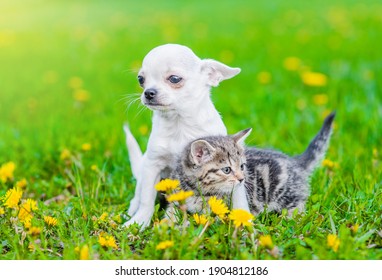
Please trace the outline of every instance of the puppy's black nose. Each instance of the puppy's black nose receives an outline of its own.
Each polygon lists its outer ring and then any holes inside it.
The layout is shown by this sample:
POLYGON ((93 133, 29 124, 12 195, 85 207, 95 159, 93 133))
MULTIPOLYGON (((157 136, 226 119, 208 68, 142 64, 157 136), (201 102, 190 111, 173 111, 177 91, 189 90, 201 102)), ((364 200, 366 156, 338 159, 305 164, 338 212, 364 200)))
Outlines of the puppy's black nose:
POLYGON ((157 90, 153 89, 148 89, 146 90, 145 90, 144 94, 146 99, 149 100, 155 99, 154 98, 157 93, 157 90))

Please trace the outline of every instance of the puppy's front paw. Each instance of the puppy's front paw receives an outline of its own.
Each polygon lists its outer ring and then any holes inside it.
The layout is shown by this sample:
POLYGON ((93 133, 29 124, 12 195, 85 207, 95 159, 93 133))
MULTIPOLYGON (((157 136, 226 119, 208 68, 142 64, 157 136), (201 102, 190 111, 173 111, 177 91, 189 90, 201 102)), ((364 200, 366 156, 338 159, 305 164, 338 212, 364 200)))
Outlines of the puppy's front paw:
POLYGON ((142 211, 138 211, 131 219, 124 224, 124 227, 128 227, 133 224, 137 224, 141 226, 142 229, 147 227, 150 223, 152 214, 151 216, 150 213, 149 213, 142 211))
POLYGON ((132 217, 137 211, 139 207, 139 200, 135 197, 130 201, 130 205, 128 211, 128 215, 132 217))

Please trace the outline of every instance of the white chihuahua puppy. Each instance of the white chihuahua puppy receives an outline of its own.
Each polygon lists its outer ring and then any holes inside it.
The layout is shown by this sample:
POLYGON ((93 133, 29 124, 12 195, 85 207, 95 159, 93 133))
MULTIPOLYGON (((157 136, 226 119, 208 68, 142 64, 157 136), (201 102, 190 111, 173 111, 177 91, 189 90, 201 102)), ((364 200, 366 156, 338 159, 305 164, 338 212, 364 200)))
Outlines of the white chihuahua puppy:
MULTIPOLYGON (((200 59, 187 47, 174 44, 167 44, 155 48, 148 53, 144 59, 138 75, 138 80, 143 90, 141 100, 144 105, 153 111, 153 122, 151 134, 148 143, 147 151, 143 155, 135 139, 127 126, 124 127, 126 135, 126 141, 133 174, 138 179, 134 197, 131 201, 128 213, 131 219, 125 223, 125 227, 137 223, 145 227, 149 224, 154 211, 156 193, 155 186, 161 178, 167 177, 176 158, 190 141, 202 137, 212 135, 227 135, 227 131, 221 117, 215 108, 210 98, 210 90, 212 86, 218 86, 220 81, 231 78, 240 72, 240 68, 232 68, 211 59, 200 59)), ((249 210, 245 193, 244 186, 240 186, 233 192, 233 207, 249 210)))

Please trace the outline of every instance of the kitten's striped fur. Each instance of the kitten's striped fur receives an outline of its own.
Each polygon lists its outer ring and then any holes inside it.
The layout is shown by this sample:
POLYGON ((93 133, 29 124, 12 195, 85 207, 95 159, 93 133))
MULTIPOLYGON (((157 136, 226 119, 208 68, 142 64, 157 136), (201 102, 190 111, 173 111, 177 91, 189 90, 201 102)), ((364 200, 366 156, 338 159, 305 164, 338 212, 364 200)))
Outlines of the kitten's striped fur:
POLYGON ((238 186, 244 180, 248 202, 252 213, 257 214, 263 211, 266 206, 268 210, 279 212, 283 209, 287 209, 291 212, 296 208, 302 211, 309 194, 309 178, 312 172, 316 168, 323 158, 327 149, 332 129, 332 124, 336 113, 332 113, 326 118, 320 131, 316 136, 302 155, 291 157, 277 151, 243 147, 243 143, 250 130, 244 130, 232 136, 221 136, 207 137, 194 141, 187 146, 180 157, 172 174, 172 178, 180 180, 182 189, 194 191, 195 195, 186 201, 189 212, 198 212, 203 211, 203 200, 208 201, 209 197, 214 196, 221 198, 229 199, 234 187, 238 186))

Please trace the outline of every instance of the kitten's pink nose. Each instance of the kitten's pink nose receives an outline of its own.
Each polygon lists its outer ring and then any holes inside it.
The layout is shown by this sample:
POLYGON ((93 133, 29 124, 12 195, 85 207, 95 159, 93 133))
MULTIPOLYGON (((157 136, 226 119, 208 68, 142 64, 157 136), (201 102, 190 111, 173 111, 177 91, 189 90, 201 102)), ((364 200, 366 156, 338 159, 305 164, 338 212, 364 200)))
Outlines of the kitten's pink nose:
POLYGON ((242 183, 244 180, 245 179, 243 174, 236 174, 236 177, 239 182, 242 183))

